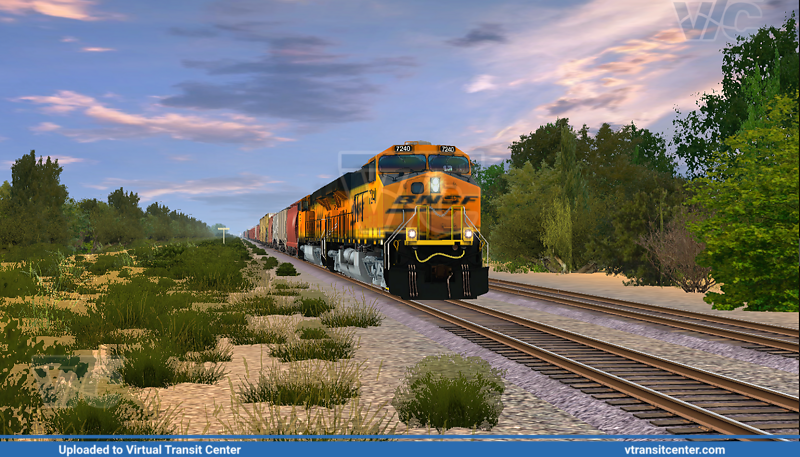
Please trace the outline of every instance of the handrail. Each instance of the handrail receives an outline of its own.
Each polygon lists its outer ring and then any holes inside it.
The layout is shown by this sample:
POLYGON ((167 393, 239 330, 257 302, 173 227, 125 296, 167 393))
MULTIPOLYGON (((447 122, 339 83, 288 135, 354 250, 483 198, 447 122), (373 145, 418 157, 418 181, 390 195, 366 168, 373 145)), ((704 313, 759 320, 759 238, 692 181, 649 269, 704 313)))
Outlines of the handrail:
POLYGON ((471 220, 466 213, 467 212, 464 212, 464 216, 473 230, 473 232, 477 234, 483 241, 486 247, 487 255, 487 265, 489 262, 489 244, 485 237, 480 233, 476 226, 471 220))
POLYGON ((401 225, 397 227, 387 240, 384 243, 384 258, 385 268, 387 271, 390 269, 389 254, 389 248, 391 243, 400 231, 406 227, 410 221, 416 217, 417 213, 417 208, 415 208, 413 215, 401 225))

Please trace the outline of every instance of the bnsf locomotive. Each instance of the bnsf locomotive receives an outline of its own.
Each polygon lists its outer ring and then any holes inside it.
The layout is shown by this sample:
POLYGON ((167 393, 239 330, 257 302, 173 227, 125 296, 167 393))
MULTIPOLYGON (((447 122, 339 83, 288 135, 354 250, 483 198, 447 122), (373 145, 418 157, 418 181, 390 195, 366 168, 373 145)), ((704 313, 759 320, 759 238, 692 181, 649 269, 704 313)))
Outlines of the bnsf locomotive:
POLYGON ((347 173, 276 214, 266 214, 255 228, 248 230, 248 235, 273 248, 353 278, 382 288, 405 299, 427 299, 472 298, 488 292, 488 267, 484 267, 482 252, 488 245, 480 233, 480 189, 471 174, 469 157, 455 146, 435 145, 421 141, 410 141, 389 148, 373 157, 359 171, 347 173))

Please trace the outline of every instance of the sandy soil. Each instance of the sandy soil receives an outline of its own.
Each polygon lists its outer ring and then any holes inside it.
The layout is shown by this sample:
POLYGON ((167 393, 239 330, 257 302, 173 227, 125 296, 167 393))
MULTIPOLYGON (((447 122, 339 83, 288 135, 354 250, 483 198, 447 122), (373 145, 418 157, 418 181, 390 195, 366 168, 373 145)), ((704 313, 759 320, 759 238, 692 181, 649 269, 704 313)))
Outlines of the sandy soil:
POLYGON ((580 274, 536 273, 518 274, 490 271, 490 278, 505 280, 612 298, 688 310, 697 312, 796 328, 800 325, 800 313, 778 312, 753 312, 740 309, 729 311, 713 310, 711 305, 703 301, 704 293, 687 293, 677 287, 637 286, 626 286, 622 283, 628 279, 623 276, 609 276, 604 273, 580 274))

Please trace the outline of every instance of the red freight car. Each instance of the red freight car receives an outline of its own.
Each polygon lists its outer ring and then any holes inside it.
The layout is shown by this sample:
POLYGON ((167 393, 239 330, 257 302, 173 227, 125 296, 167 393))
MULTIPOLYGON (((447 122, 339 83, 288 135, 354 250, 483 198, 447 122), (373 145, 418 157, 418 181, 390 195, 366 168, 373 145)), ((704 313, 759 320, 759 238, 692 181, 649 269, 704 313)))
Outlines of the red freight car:
POLYGON ((298 213, 301 202, 296 202, 289 207, 288 209, 286 221, 287 225, 286 229, 287 243, 287 250, 290 255, 296 256, 298 251, 298 213))

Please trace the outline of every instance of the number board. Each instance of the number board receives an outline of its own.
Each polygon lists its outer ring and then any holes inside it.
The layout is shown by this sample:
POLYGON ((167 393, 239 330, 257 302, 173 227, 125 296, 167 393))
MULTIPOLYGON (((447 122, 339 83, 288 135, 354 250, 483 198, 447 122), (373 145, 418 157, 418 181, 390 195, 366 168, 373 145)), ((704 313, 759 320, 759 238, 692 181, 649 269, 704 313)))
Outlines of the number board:
POLYGON ((414 151, 413 145, 408 144, 406 145, 395 145, 394 148, 395 152, 413 152, 413 149, 414 151))
POLYGON ((439 149, 441 153, 455 153, 456 151, 456 146, 440 145, 439 149))

